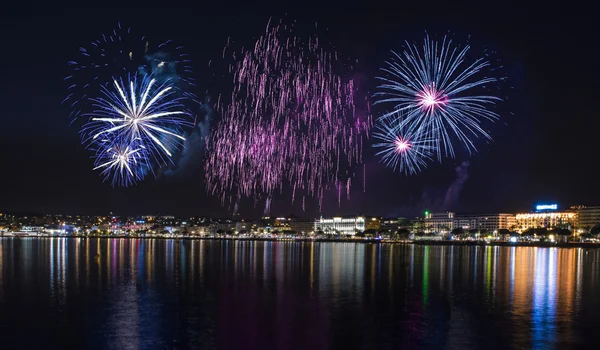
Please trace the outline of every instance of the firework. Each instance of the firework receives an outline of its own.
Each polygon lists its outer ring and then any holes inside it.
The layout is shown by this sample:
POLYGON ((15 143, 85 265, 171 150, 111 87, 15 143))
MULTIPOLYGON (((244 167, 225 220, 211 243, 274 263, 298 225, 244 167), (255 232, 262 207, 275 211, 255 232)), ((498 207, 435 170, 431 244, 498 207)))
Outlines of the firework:
POLYGON ((278 192, 288 190, 293 201, 301 191, 321 200, 325 189, 337 189, 341 177, 347 177, 345 170, 361 162, 362 142, 370 127, 369 116, 360 117, 356 111, 355 88, 353 80, 344 80, 334 71, 338 66, 344 68, 335 53, 326 51, 320 44, 317 37, 312 37, 305 42, 293 35, 293 28, 279 25, 268 24, 265 35, 258 39, 251 49, 235 53, 236 60, 230 67, 234 87, 230 100, 218 106, 223 117, 211 135, 206 166, 206 182, 209 193, 221 196, 222 200, 247 197, 269 199, 278 192))
POLYGON ((90 97, 99 96, 101 87, 110 85, 114 77, 121 77, 136 73, 140 73, 153 76, 161 83, 168 80, 192 101, 196 100, 195 96, 187 91, 195 85, 190 58, 182 46, 177 46, 171 41, 161 42, 155 45, 145 36, 137 35, 129 28, 122 28, 120 22, 117 28, 95 40, 85 47, 80 47, 78 57, 74 60, 67 62, 71 73, 63 79, 67 84, 68 96, 63 100, 63 104, 70 107, 70 116, 74 122, 91 108, 90 103, 90 97))
POLYGON ((490 64, 484 57, 470 61, 468 57, 470 46, 460 47, 453 45, 452 41, 445 37, 441 43, 426 37, 422 48, 407 43, 407 49, 400 54, 393 52, 394 56, 383 70, 387 75, 379 78, 382 82, 375 96, 380 99, 375 103, 384 103, 393 106, 393 111, 382 116, 383 119, 390 119, 399 127, 415 130, 429 138, 436 140, 435 151, 440 162, 443 156, 455 157, 455 148, 465 149, 471 155, 477 151, 474 140, 480 138, 491 140, 491 135, 481 126, 485 122, 493 122, 499 118, 498 114, 489 109, 501 99, 483 93, 489 85, 496 83, 498 79, 486 76, 486 71, 491 70, 490 64), (401 114, 404 118, 398 119, 401 114))
POLYGON ((431 160, 435 147, 435 140, 422 132, 422 129, 411 129, 405 126, 399 126, 389 119, 384 119, 379 120, 376 124, 373 139, 380 141, 372 146, 376 148, 383 148, 376 155, 381 156, 382 161, 385 165, 408 175, 412 175, 424 170, 427 166, 427 162, 431 160))
POLYGON ((113 89, 103 88, 102 92, 105 98, 92 99, 96 110, 89 114, 90 120, 83 126, 84 140, 91 144, 99 141, 109 144, 108 149, 115 144, 138 144, 145 149, 146 154, 160 164, 165 164, 172 155, 182 144, 185 139, 181 130, 183 126, 191 126, 187 113, 183 110, 178 98, 174 97, 173 87, 168 83, 157 84, 155 79, 144 76, 140 78, 136 75, 126 82, 113 80, 113 89))
POLYGON ((145 37, 132 34, 131 29, 123 29, 119 23, 118 28, 94 41, 89 46, 80 48, 77 60, 68 62, 72 73, 64 79, 68 84, 68 95, 62 103, 70 105, 72 122, 84 120, 81 129, 82 140, 88 149, 94 151, 95 161, 95 170, 100 170, 107 179, 112 176, 112 185, 127 186, 142 180, 148 172, 154 172, 153 168, 169 164, 175 151, 179 150, 184 140, 183 128, 193 125, 188 118, 191 109, 197 107, 196 97, 187 90, 195 85, 192 77, 191 62, 181 46, 175 46, 171 40, 155 46, 145 37))
POLYGON ((95 159, 94 170, 100 170, 102 175, 106 180, 111 179, 112 186, 121 186, 125 187, 136 183, 144 178, 148 163, 148 158, 144 146, 135 142, 127 142, 123 143, 115 143, 107 144, 106 147, 98 147, 95 159))

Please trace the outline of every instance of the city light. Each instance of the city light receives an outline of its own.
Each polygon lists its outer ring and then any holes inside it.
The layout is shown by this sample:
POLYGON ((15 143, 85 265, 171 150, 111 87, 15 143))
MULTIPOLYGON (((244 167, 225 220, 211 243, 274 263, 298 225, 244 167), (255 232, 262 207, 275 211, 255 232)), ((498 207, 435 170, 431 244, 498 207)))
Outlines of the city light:
POLYGON ((536 206, 536 210, 540 211, 543 210, 556 210, 558 209, 558 205, 556 204, 550 204, 546 205, 538 205, 536 206))

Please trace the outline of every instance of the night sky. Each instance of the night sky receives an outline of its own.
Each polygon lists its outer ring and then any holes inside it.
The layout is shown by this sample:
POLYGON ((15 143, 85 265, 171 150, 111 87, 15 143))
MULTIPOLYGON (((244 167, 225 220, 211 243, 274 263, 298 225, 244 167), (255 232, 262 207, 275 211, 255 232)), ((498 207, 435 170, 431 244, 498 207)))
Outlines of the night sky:
MULTIPOLYGON (((450 31, 458 38, 469 39, 475 48, 493 50, 501 60, 507 84, 502 93, 507 99, 501 109, 502 119, 491 131, 495 142, 478 144, 480 153, 475 156, 432 166, 421 174, 407 178, 381 166, 370 148, 365 150, 367 174, 365 193, 359 177, 352 193, 352 200, 338 207, 335 192, 326 199, 322 214, 414 215, 426 209, 476 213, 528 211, 538 202, 556 202, 563 207, 579 204, 600 205, 600 186, 596 174, 598 113, 595 105, 599 94, 596 43, 595 12, 584 8, 518 7, 489 6, 487 2, 465 6, 436 5, 432 2, 395 2, 395 6, 363 1, 360 8, 347 2, 313 7, 304 2, 286 9, 264 5, 247 5, 225 8, 211 5, 171 9, 166 1, 158 8, 147 4, 140 8, 68 8, 36 6, 9 10, 0 15, 2 46, 0 92, 0 150, 2 185, 0 195, 0 210, 68 214, 122 214, 225 215, 228 211, 217 200, 206 195, 201 168, 202 154, 198 154, 196 163, 179 176, 151 178, 132 188, 113 188, 93 171, 91 154, 80 145, 77 127, 69 127, 68 110, 60 105, 67 93, 63 77, 69 74, 66 62, 77 57, 78 48, 115 28, 118 22, 150 37, 173 40, 187 48, 197 69, 198 95, 228 93, 220 89, 207 62, 219 60, 228 36, 240 42, 250 42, 262 33, 271 16, 308 23, 318 22, 324 36, 341 54, 359 59, 355 73, 372 93, 376 84, 374 77, 392 50, 401 50, 404 40, 421 41, 426 32, 439 37, 450 31), (466 159, 470 165, 455 170, 466 159), (454 194, 446 199, 449 188, 454 194)), ((271 215, 316 216, 320 214, 316 203, 307 203, 306 213, 285 197, 273 201, 271 215)), ((261 215, 263 210, 250 202, 240 205, 240 214, 248 216, 261 215)))

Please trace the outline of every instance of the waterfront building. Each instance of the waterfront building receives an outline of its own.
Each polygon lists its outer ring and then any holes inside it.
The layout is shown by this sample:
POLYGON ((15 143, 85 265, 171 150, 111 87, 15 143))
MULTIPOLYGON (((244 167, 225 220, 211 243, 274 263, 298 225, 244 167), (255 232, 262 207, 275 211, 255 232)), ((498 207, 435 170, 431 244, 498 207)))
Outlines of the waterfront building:
POLYGON ((451 232, 454 228, 454 218, 455 214, 453 212, 435 213, 425 212, 424 225, 425 233, 447 233, 451 232))
POLYGON ((290 230, 295 232, 300 235, 307 235, 311 234, 315 232, 315 221, 310 219, 293 218, 288 221, 288 225, 290 230))
POLYGON ((381 218, 381 224, 380 231, 385 232, 389 234, 394 233, 401 229, 406 229, 410 231, 417 231, 422 232, 418 230, 410 219, 400 217, 398 218, 381 218))
POLYGON ((495 214, 473 215, 456 215, 454 219, 454 228, 460 228, 466 231, 471 230, 486 231, 492 233, 496 233, 501 229, 514 230, 516 227, 516 218, 514 214, 502 213, 497 213, 495 214))
POLYGON ((365 217, 361 216, 356 217, 344 218, 343 217, 323 218, 323 217, 315 221, 315 231, 322 231, 327 234, 354 235, 359 232, 364 232, 366 227, 365 222, 365 217))
POLYGON ((209 226, 209 232, 213 234, 222 233, 224 234, 230 232, 228 233, 232 234, 242 227, 241 223, 233 220, 219 220, 212 222, 209 226))
POLYGON ((21 229, 22 232, 39 233, 43 232, 44 231, 44 227, 42 226, 22 226, 21 229))
POLYGON ((382 221, 381 218, 377 217, 367 217, 365 221, 365 230, 373 230, 377 231, 381 230, 382 225, 382 221))
POLYGON ((204 236, 208 234, 209 234, 209 226, 203 225, 194 225, 187 228, 187 234, 193 236, 204 236))
POLYGON ((562 228, 572 230, 576 227, 577 221, 577 211, 573 210, 567 210, 559 211, 557 204, 553 204, 549 205, 538 205, 535 212, 525 213, 516 213, 516 223, 518 231, 523 232, 529 229, 545 228, 547 229, 562 228))
POLYGON ((151 229, 152 225, 148 223, 143 220, 131 220, 123 224, 119 227, 122 232, 134 232, 147 231, 151 229))
POLYGON ((274 224, 272 228, 273 231, 282 232, 291 231, 290 224, 291 219, 284 217, 279 217, 275 219, 274 224))
POLYGON ((43 231, 48 234, 51 235, 69 235, 76 234, 79 230, 78 228, 72 225, 62 224, 60 225, 45 225, 43 231))
POLYGON ((381 221, 381 225, 380 230, 384 232, 391 233, 398 231, 400 224, 400 223, 398 218, 383 218, 381 221))
POLYGON ((575 210, 577 214, 577 228, 585 232, 588 231, 596 226, 600 225, 600 206, 577 206, 575 207, 571 207, 571 209, 575 210))
POLYGON ((425 223, 425 219, 423 218, 416 218, 411 220, 410 220, 409 229, 412 233, 417 234, 421 234, 425 232, 426 228, 425 223))

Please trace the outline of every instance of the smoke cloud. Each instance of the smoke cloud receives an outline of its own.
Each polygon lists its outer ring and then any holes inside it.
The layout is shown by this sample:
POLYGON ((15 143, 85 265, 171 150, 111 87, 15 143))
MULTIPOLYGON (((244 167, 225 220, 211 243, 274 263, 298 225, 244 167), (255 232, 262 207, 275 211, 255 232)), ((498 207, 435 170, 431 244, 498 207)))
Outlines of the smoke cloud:
POLYGON ((457 177, 447 190, 445 195, 444 200, 440 208, 441 211, 450 211, 455 210, 461 192, 463 187, 467 180, 469 175, 468 170, 469 163, 465 161, 459 166, 455 169, 457 177))
POLYGON ((387 215, 393 217, 400 215, 411 216, 422 215, 423 211, 427 210, 431 212, 457 211, 461 192, 468 179, 469 175, 468 171, 469 163, 465 161, 455 168, 456 179, 446 188, 429 188, 424 191, 420 198, 415 198, 415 204, 411 205, 400 206, 392 209, 387 215))
POLYGON ((210 97, 206 97, 201 105, 195 127, 191 133, 186 138, 182 150, 174 160, 175 165, 165 170, 163 174, 170 177, 175 176, 181 176, 193 170, 198 170, 202 164, 202 152, 204 151, 211 129, 211 122, 213 117, 214 111, 212 106, 210 97))

